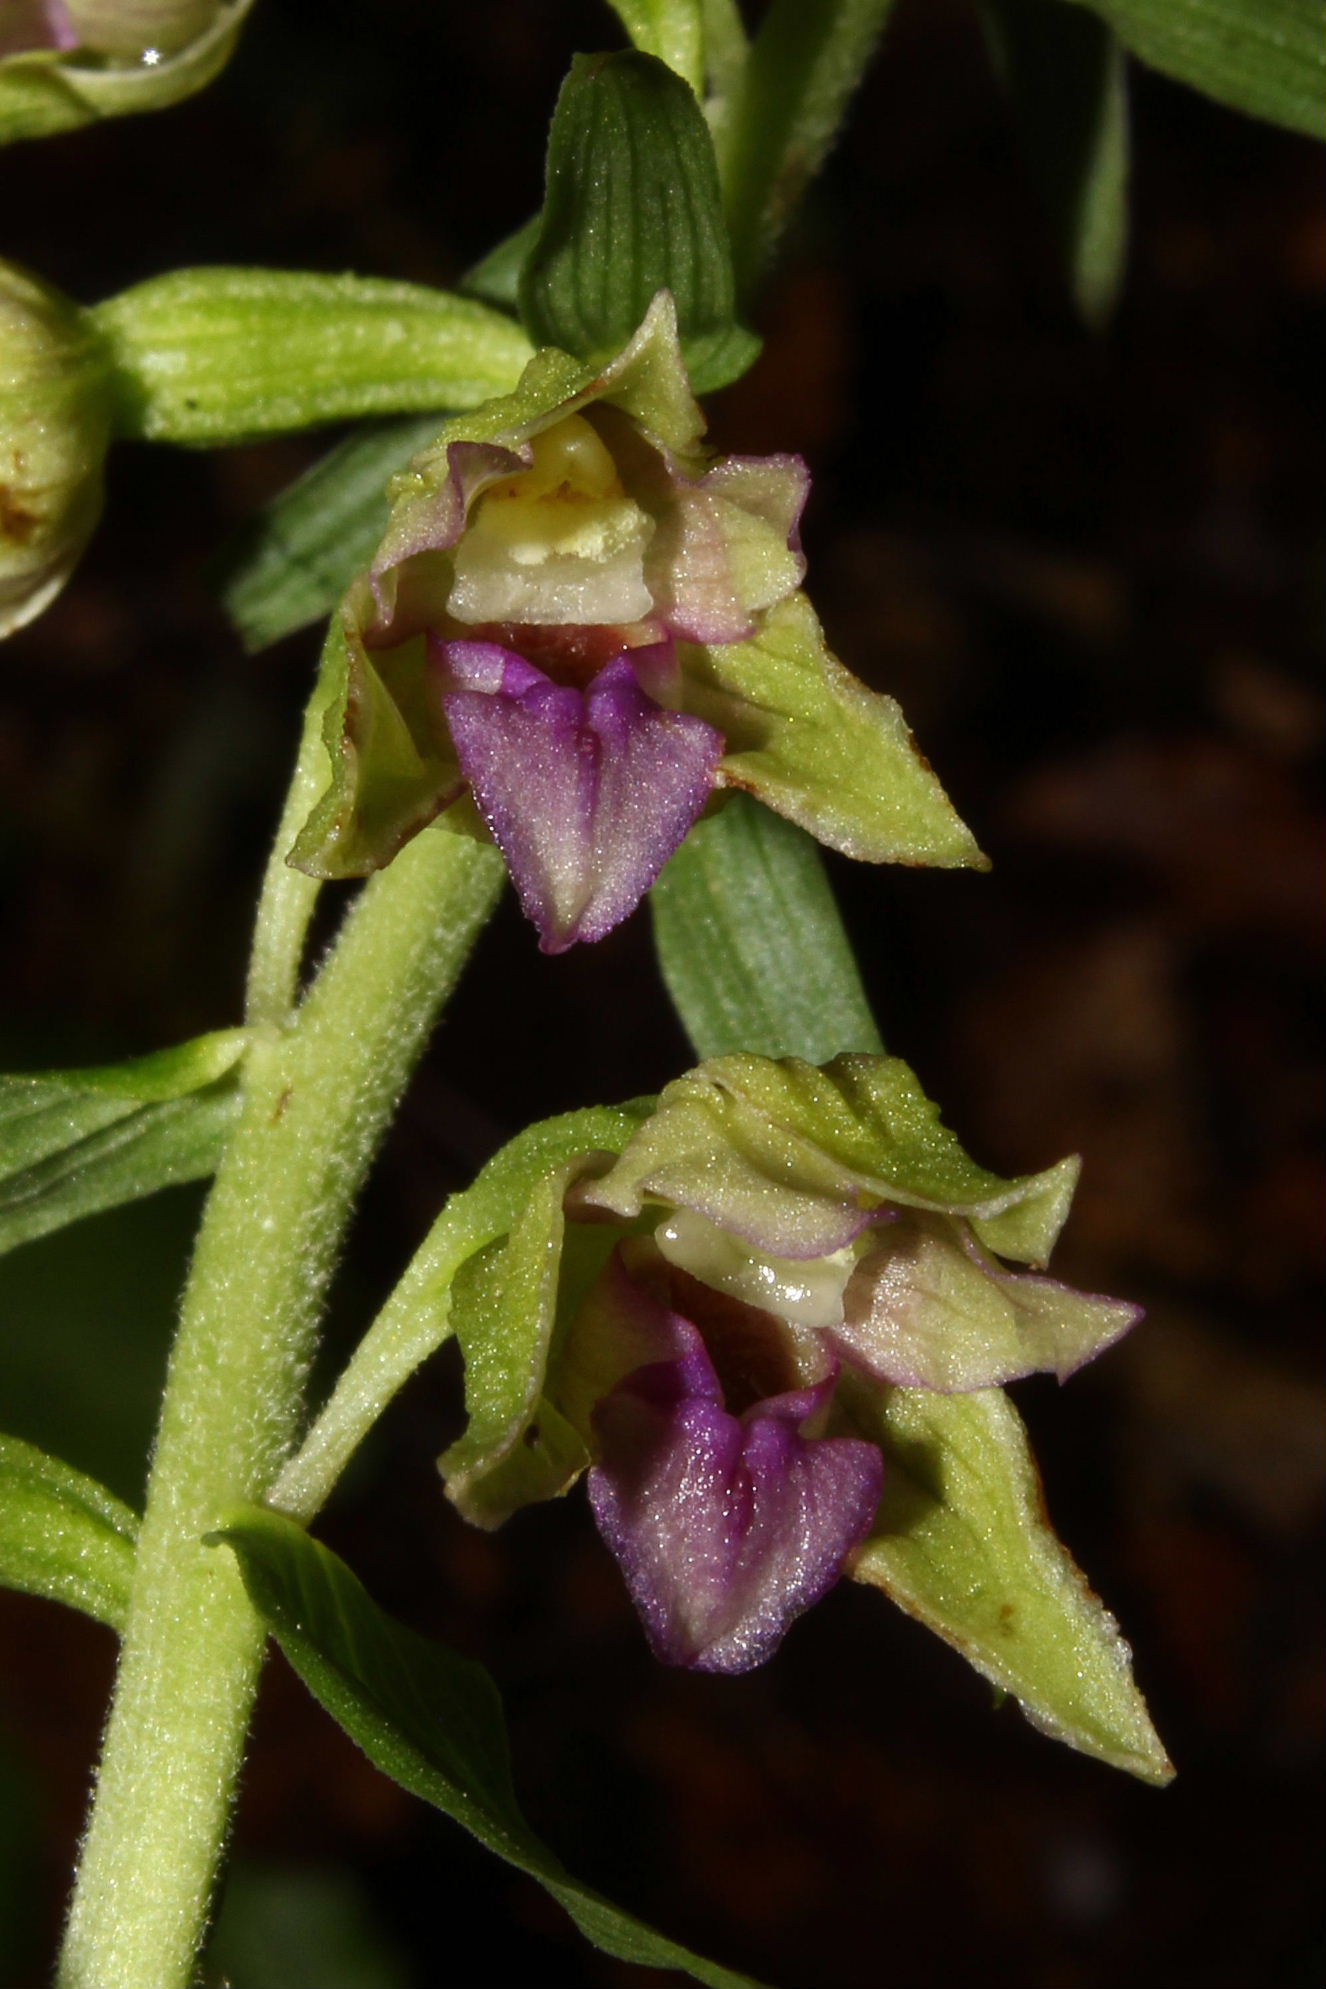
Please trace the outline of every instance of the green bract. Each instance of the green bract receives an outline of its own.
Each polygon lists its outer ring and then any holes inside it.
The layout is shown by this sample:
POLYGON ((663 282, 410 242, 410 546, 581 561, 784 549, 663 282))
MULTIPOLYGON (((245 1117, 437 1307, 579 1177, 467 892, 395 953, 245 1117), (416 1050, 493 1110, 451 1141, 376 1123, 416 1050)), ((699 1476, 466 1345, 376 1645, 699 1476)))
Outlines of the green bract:
MULTIPOLYGON (((597 362, 609 357, 632 332, 660 288, 672 293, 686 362, 699 392, 714 391, 743 374, 759 352, 759 341, 736 320, 732 255, 711 134, 692 88, 663 59, 639 50, 575 58, 560 94, 550 131, 544 207, 518 283, 522 316, 533 337, 597 362)), ((688 67, 697 68, 698 50, 692 47, 688 67)))
MULTIPOLYGON (((866 860, 980 866, 984 861, 910 737, 896 703, 861 686, 830 653, 799 581, 794 525, 805 473, 794 457, 715 459, 701 447, 705 423, 686 374, 671 297, 660 291, 636 334, 609 364, 597 369, 552 346, 528 364, 515 391, 453 420, 391 485, 392 513, 376 558, 347 592, 324 651, 330 784, 295 845, 291 861, 318 876, 358 875, 383 865, 416 830, 455 800, 464 785, 428 644, 467 637, 500 623, 509 649, 535 633, 533 613, 459 620, 455 580, 485 519, 484 495, 527 474, 540 438, 580 416, 607 451, 647 540, 643 557, 653 614, 623 630, 620 644, 675 639, 679 684, 665 699, 714 727, 727 742, 715 786, 746 790, 829 845, 866 860)), ((593 559, 586 557, 588 607, 577 617, 562 609, 548 621, 612 625, 623 617, 593 603, 593 559)), ((473 827, 468 810, 453 823, 473 827)))
POLYGON ((102 505, 104 459, 110 438, 113 406, 109 360, 91 317, 52 287, 14 264, 0 262, 0 638, 36 617, 61 588, 95 527, 102 505))

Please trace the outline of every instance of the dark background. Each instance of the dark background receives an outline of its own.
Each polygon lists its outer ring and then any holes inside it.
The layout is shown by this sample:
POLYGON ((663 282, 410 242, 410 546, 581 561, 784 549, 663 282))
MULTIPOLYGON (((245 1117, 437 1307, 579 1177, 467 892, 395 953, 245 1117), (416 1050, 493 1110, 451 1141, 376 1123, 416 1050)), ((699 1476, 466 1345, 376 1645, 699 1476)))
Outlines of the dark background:
MULTIPOLYGON (((742 450, 802 449, 816 477, 807 531, 812 593, 842 656, 895 694, 996 867, 991 878, 833 868, 884 1029, 980 1159, 1009 1172, 1082 1151, 1086 1176, 1058 1265, 1070 1280, 1144 1301, 1148 1323, 1065 1391, 1021 1387, 1059 1527, 1124 1626, 1179 1780, 1159 1794, 1039 1738, 951 1654, 874 1595, 842 1587, 748 1680, 694 1678, 655 1667, 578 1496, 485 1537, 445 1506, 431 1462, 456 1423, 456 1370, 444 1356, 393 1407, 324 1526, 387 1608, 487 1661, 506 1693, 521 1794, 572 1868, 674 1935, 787 1989, 1269 1988, 1320 1981, 1319 1245, 1318 600, 1322 252, 1316 148, 1134 71, 1134 240, 1123 308, 1101 340, 1076 326, 971 15, 960 6, 907 0, 762 313, 766 357, 714 410, 715 439, 742 450)), ((325 444, 308 438, 208 456, 126 446, 113 456, 106 523, 65 597, 0 656, 0 865, 7 901, 0 1055, 15 1069, 129 1054, 235 1019, 252 898, 317 646, 312 634, 245 660, 215 605, 208 568, 225 539, 325 444)), ((615 43, 612 19, 587 5, 261 0, 234 65, 210 92, 170 112, 15 149, 0 161, 1 246, 89 302, 176 263, 246 261, 447 282, 537 205, 546 117, 570 51, 615 43)), ((231 1956, 237 1989, 421 1989, 478 1978, 472 1943, 492 1935, 492 1967, 560 1986, 649 1979, 584 1949, 550 1901, 370 1770, 278 1663, 268 1676, 239 1816, 231 1956)), ((644 914, 599 946, 548 962, 508 905, 485 938, 373 1179, 336 1297, 333 1343, 357 1331, 445 1195, 528 1118, 657 1087, 689 1059, 654 975, 644 914)), ((135 1496, 197 1195, 178 1191, 21 1251, 0 1266, 0 1422, 135 1496)), ((110 1633, 47 1604, 0 1594, 0 1982, 43 1980, 111 1671, 110 1633)))

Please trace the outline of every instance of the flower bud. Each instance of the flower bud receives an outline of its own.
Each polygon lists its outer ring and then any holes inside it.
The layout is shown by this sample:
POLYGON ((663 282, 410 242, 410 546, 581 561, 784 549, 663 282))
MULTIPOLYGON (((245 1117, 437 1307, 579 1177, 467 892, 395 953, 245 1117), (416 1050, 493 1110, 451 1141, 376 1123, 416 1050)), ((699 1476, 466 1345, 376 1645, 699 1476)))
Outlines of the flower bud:
POLYGON ((143 61, 154 51, 157 58, 177 52, 201 36, 222 11, 220 0, 65 0, 68 15, 81 47, 121 61, 143 61))
POLYGON ((99 119, 164 108, 200 90, 225 66, 253 0, 0 0, 0 144, 52 135, 99 119))
POLYGON ((84 312, 57 291, 11 263, 0 263, 0 636, 7 635, 38 615, 61 588, 96 525, 102 502, 102 468, 113 420, 109 365, 99 336, 84 312))

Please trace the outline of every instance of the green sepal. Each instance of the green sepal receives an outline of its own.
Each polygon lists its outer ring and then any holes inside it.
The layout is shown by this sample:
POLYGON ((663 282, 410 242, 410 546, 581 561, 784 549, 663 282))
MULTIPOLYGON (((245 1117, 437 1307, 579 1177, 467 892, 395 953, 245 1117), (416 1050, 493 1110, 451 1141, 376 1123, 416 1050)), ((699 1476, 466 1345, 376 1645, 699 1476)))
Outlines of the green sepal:
POLYGON ((685 649, 687 708, 716 726, 727 740, 720 773, 726 784, 747 790, 826 844, 860 860, 980 868, 989 866, 917 747, 895 700, 867 689, 831 654, 809 600, 797 593, 772 607, 753 636, 744 642, 685 649))
POLYGON ((368 586, 361 580, 329 625, 320 663, 320 697, 325 698, 323 736, 330 767, 330 784, 295 840, 288 859, 294 867, 320 878, 354 877, 380 867, 458 795, 462 782, 440 707, 430 694, 425 637, 421 636, 388 650, 368 651, 359 632, 365 610, 356 614, 356 603, 368 586))
POLYGON ((247 1031, 236 1029, 211 1033, 174 1048, 108 1067, 0 1077, 0 1253, 92 1213, 213 1173, 239 1108, 238 1064, 248 1044, 247 1031))
POLYGON ((533 1187, 506 1237, 467 1262, 457 1276, 452 1294, 452 1318, 465 1363, 467 1430, 440 1462, 451 1499, 470 1521, 494 1527, 523 1505, 562 1494, 589 1462, 584 1447, 560 1415, 550 1418, 541 1394, 557 1307, 564 1236, 563 1198, 586 1163, 579 1157, 551 1171, 533 1187))
POLYGON ((0 1435, 0 1585, 64 1603, 120 1631, 127 1621, 138 1523, 133 1512, 98 1482, 18 1438, 0 1435))
POLYGON ((166 108, 206 87, 228 62, 252 0, 220 0, 213 26, 184 48, 151 66, 141 61, 104 63, 73 52, 39 50, 0 60, 0 144, 72 130, 103 118, 166 108))
POLYGON ((614 1166, 586 1192, 587 1200, 629 1219, 650 1199, 696 1208, 698 1191, 705 1194, 704 1213, 737 1233, 767 1232, 772 1241, 759 1245, 781 1255, 818 1254, 817 1248, 795 1249, 799 1237, 813 1244, 825 1210, 868 1209, 885 1202, 965 1217, 984 1245, 1001 1256, 1043 1265, 1068 1213, 1079 1164, 1074 1156, 1039 1174, 1005 1180, 978 1166, 939 1119, 939 1107, 926 1097, 910 1067, 897 1058, 848 1053, 819 1068, 795 1057, 775 1061, 739 1053, 710 1060, 664 1088, 653 1113, 614 1166))
POLYGON ((709 818, 698 822, 665 867, 649 897, 662 976, 699 1057, 708 1058, 742 1049, 770 1057, 799 1055, 816 1064, 848 1049, 879 1053, 882 1048, 818 848, 806 833, 738 792, 709 818))
POLYGON ((919 1389, 879 1389, 848 1374, 839 1391, 853 1425, 884 1450, 884 1494, 875 1525, 851 1570, 856 1579, 882 1588, 904 1609, 961 1652, 982 1676, 1017 1698, 1029 1720, 1052 1737, 1156 1785, 1169 1781, 1174 1772, 1131 1675, 1129 1647, 1046 1520, 1041 1484, 1021 1420, 999 1389, 950 1396, 919 1389))
POLYGON ((723 213, 713 142, 693 92, 664 62, 637 50, 575 58, 558 100, 549 137, 546 190, 539 235, 521 271, 520 298, 523 319, 536 343, 555 345, 597 364, 612 356, 632 334, 658 291, 666 288, 674 296, 686 364, 697 392, 710 392, 745 373, 759 352, 759 341, 736 321, 731 248, 723 213))
POLYGON ((1126 63, 1121 43, 1105 22, 1058 0, 982 0, 988 42, 1014 111, 1023 150, 1056 238, 1075 305, 1087 325, 1097 330, 1109 319, 1123 279, 1127 246, 1128 106, 1126 63))
POLYGON ((562 1207, 568 1190, 599 1157, 619 1153, 639 1126, 648 1107, 637 1105, 567 1116, 566 1133, 576 1143, 544 1158, 539 1174, 527 1178, 505 1235, 468 1261, 457 1274, 451 1296, 451 1319, 465 1359, 466 1432, 439 1461, 449 1496, 471 1522, 497 1526, 521 1506, 564 1493, 590 1460, 583 1438, 545 1391, 559 1338, 621 1234, 617 1225, 575 1226, 568 1236, 562 1207))
POLYGON ((1073 0, 1088 7, 1106 21, 1129 52, 1154 68, 1234 109, 1319 138, 1326 137, 1326 43, 1319 0, 1187 0, 1180 6, 1173 0, 1073 0))
POLYGON ((384 532, 389 514, 387 483, 436 435, 436 415, 372 425, 345 438, 268 504, 224 559, 221 600, 248 653, 253 654, 331 613, 359 571, 366 568, 384 532))
MULTIPOLYGON (((572 1112, 527 1127, 487 1162, 469 1188, 450 1197, 387 1303, 351 1357, 303 1446, 272 1487, 268 1499, 282 1509, 308 1519, 316 1512, 356 1446, 404 1382, 454 1332, 454 1291, 468 1261, 505 1239, 546 1178, 596 1152, 618 1151, 649 1109, 644 1102, 572 1112)), ((541 1320, 498 1320, 498 1342, 508 1356, 500 1362, 465 1328, 477 1359, 468 1380, 471 1414, 485 1433, 480 1441, 467 1434, 448 1455, 470 1482, 489 1464, 498 1465, 523 1434, 527 1404, 538 1401, 543 1381, 536 1370, 543 1331, 541 1320)))
POLYGON ((750 1979, 705 1960, 658 1934, 571 1877, 551 1850, 531 1831, 515 1800, 501 1700, 490 1676, 481 1666, 407 1629, 378 1608, 346 1565, 296 1525, 271 1511, 241 1507, 208 1539, 234 1551, 252 1604, 311 1693, 376 1767, 404 1788, 461 1824, 489 1850, 535 1878, 566 1910, 589 1941, 617 1958, 654 1968, 682 1970, 711 1989, 761 1989, 750 1979))
POLYGON ((245 268, 203 267, 176 270, 136 286, 95 307, 91 315, 108 344, 116 366, 119 432, 133 438, 206 446, 231 444, 320 423, 368 415, 473 406, 510 387, 531 355, 527 340, 514 321, 475 300, 418 285, 358 276, 245 268))

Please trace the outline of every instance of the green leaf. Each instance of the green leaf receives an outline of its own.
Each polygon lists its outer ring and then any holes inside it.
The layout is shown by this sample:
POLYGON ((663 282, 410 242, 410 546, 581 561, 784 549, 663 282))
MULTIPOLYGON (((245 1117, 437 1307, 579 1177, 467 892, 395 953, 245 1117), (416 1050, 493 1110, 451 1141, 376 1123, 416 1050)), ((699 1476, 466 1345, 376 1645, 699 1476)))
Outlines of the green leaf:
POLYGON ((1032 1724, 1065 1743, 1158 1785, 1174 1773, 1133 1680, 1128 1646, 1047 1522, 1039 1479, 1020 1419, 1000 1390, 946 1396, 915 1388, 880 1392, 849 1378, 846 1391, 852 1420, 885 1452, 885 1489, 878 1520, 852 1571, 857 1579, 881 1587, 901 1606, 958 1649, 983 1676, 1018 1699, 1032 1724))
POLYGON ((769 1057, 796 1055, 820 1064, 843 1050, 880 1051, 881 1044, 817 846, 806 833, 739 793, 715 814, 695 827, 665 868, 651 895, 655 940, 664 981, 699 1057, 708 1058, 744 1048, 769 1057))
POLYGON ((894 0, 771 0, 756 35, 722 135, 721 164, 740 304, 747 304, 804 192, 831 145, 887 21, 894 0))
POLYGON ((608 359, 632 336, 659 290, 671 291, 693 387, 703 393, 739 378, 756 356, 760 343, 735 320, 731 251, 724 223, 712 139, 691 89, 660 60, 631 50, 610 56, 577 56, 558 99, 549 139, 546 192, 540 230, 521 277, 521 313, 536 342, 555 345, 595 363, 608 359))
POLYGON ((248 652, 252 654, 332 612, 357 572, 367 567, 385 530, 389 512, 387 484, 438 432, 438 416, 426 415, 373 426, 349 435, 269 503, 227 558, 221 599, 248 652))
POLYGON ((589 1940, 612 1956, 646 1966, 680 1969, 713 1989, 753 1989, 749 1979, 704 1960, 656 1933, 574 1880, 525 1822, 514 1797, 503 1716, 496 1688, 483 1668, 408 1630, 380 1610, 343 1562, 280 1515, 251 1508, 240 1510, 212 1539, 226 1541, 236 1554, 252 1601, 291 1664, 317 1699, 377 1767, 402 1786, 462 1824, 490 1850, 535 1878, 562 1905, 589 1940))
POLYGON ((989 868, 918 749, 895 700, 866 689, 828 650, 816 617, 804 595, 795 594, 769 610, 756 634, 746 641, 685 650, 688 708, 715 725, 727 740, 721 772, 725 783, 746 790, 823 842, 859 860, 989 868))
POLYGON ((20 1439, 0 1435, 0 1584, 65 1603, 120 1631, 127 1619, 138 1523, 133 1513, 101 1484, 20 1439))
MULTIPOLYGON (((470 1188, 450 1198, 388 1302, 358 1346, 296 1457, 287 1465, 269 1493, 269 1502, 305 1520, 313 1518, 356 1446, 410 1374, 448 1338, 453 1329, 453 1286, 466 1263, 507 1235, 532 1203, 548 1206, 542 1184, 563 1177, 589 1154, 620 1151, 649 1108, 646 1102, 567 1113, 526 1128, 487 1162, 470 1188)), ((500 1320, 492 1347, 484 1350, 468 1330, 467 1397, 474 1424, 456 1447, 460 1469, 472 1475, 500 1460, 524 1431, 540 1388, 529 1380, 543 1344, 543 1324, 536 1310, 527 1309, 519 1316, 500 1320)), ((560 1207, 548 1220, 560 1227, 560 1207)))
POLYGON ((119 432, 135 438, 212 446, 364 415, 473 406, 511 386, 532 354, 519 325, 475 300, 407 283, 353 276, 245 268, 203 268, 175 270, 118 294, 90 313, 109 345, 117 370, 119 432))
POLYGON ((109 1067, 0 1077, 0 1253, 96 1211, 149 1194, 166 1185, 202 1178, 214 1170, 240 1103, 236 1068, 249 1039, 243 1029, 210 1033, 178 1047, 109 1067))
POLYGON ((1132 54, 1169 76, 1237 110, 1318 137, 1326 137, 1326 45, 1320 0, 1073 0, 1090 7, 1105 20, 1132 54))
POLYGON ((41 51, 10 57, 0 63, 0 144, 72 130, 101 118, 164 108, 201 90, 225 67, 253 0, 235 0, 220 6, 213 26, 183 49, 156 64, 99 62, 55 51, 41 51))
POLYGON ((700 0, 610 0, 611 5, 636 48, 661 60, 687 83, 697 98, 702 98, 705 83, 704 30, 700 0))
POLYGON ((1055 0, 985 0, 984 12, 993 58, 1012 101, 1028 163, 1058 241, 1076 306, 1087 324, 1096 329, 1108 319, 1123 277, 1127 238, 1128 122, 1126 63, 1120 42, 1104 22, 1055 0))
POLYGON ((535 214, 503 240, 464 275, 457 286, 462 294, 475 297, 500 309, 514 312, 518 309, 520 277, 531 249, 538 238, 542 216, 535 214))

